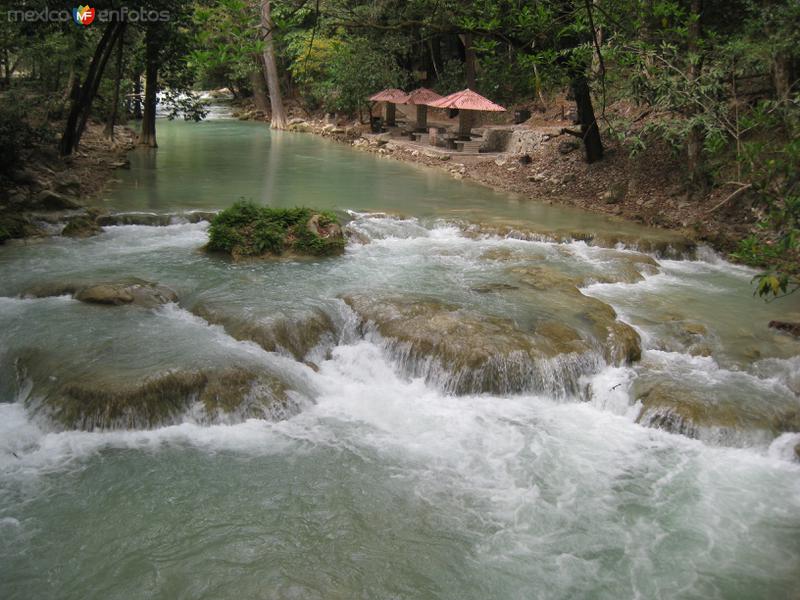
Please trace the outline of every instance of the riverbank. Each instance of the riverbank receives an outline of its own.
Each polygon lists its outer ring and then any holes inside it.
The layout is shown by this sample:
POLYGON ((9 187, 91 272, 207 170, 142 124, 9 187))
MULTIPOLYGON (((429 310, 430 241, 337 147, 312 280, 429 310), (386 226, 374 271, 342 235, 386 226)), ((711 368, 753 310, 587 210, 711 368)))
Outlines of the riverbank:
POLYGON ((87 201, 100 195, 113 180, 115 170, 129 168, 128 153, 135 145, 135 132, 124 126, 115 127, 113 141, 104 135, 104 123, 89 122, 77 152, 67 157, 59 157, 54 144, 44 144, 25 149, 18 165, 4 178, 0 198, 0 242, 10 239, 46 235, 56 228, 73 223, 67 234, 82 235, 88 227, 93 228, 97 211, 85 208, 87 201))
POLYGON ((571 206, 590 212, 614 216, 645 225, 676 231, 694 241, 706 243, 722 254, 729 254, 755 227, 755 215, 747 203, 724 202, 733 189, 721 186, 702 196, 692 195, 687 191, 683 168, 664 143, 654 142, 634 158, 624 143, 607 138, 605 156, 601 162, 589 165, 585 162, 582 149, 574 137, 561 133, 561 128, 572 126, 557 110, 550 118, 536 117, 524 125, 495 127, 496 130, 516 132, 523 142, 511 151, 482 154, 460 154, 390 136, 369 134, 367 125, 355 123, 340 125, 317 119, 291 118, 289 128, 294 131, 311 133, 349 144, 358 150, 374 153, 389 159, 411 162, 444 171, 454 178, 470 180, 498 190, 511 192, 533 201, 571 206))

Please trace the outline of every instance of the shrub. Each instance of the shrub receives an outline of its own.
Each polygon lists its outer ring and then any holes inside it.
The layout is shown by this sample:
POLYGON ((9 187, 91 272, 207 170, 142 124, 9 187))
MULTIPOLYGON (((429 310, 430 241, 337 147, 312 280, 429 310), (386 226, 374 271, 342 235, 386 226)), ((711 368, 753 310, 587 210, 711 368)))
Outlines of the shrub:
POLYGON ((20 164, 24 150, 48 140, 49 132, 45 127, 34 127, 28 122, 25 104, 7 97, 0 105, 0 174, 9 175, 16 166, 20 164))
POLYGON ((279 255, 288 250, 303 254, 309 254, 318 256, 336 254, 344 249, 345 241, 340 231, 325 237, 318 235, 308 227, 309 220, 316 215, 318 225, 324 229, 335 225, 338 230, 338 220, 333 213, 315 211, 306 207, 284 208, 260 207, 249 201, 240 201, 217 215, 213 220, 209 229, 208 250, 226 252, 235 257, 252 256, 262 256, 268 254, 279 255))

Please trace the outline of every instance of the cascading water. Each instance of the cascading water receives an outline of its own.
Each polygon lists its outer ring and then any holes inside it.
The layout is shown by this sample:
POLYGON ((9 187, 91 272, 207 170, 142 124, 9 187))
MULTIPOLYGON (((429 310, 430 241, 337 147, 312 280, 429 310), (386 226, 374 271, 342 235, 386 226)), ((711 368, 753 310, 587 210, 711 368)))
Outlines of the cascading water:
MULTIPOLYGON (((0 594, 4 598, 677 598, 789 598, 800 586, 800 466, 795 462, 800 384, 799 343, 763 325, 772 318, 800 313, 800 303, 765 304, 749 295, 750 272, 700 252, 700 260, 666 260, 627 249, 476 233, 466 223, 515 215, 542 230, 567 231, 575 213, 519 205, 499 194, 299 136, 276 136, 266 144, 263 129, 236 122, 166 125, 154 165, 134 154, 132 171, 106 203, 117 212, 152 212, 157 216, 112 217, 99 237, 3 247, 0 253, 0 594), (219 209, 232 200, 223 173, 242 168, 242 195, 351 211, 347 253, 334 259, 233 263, 203 253, 207 223, 184 211, 219 209), (89 305, 63 291, 124 276, 174 288, 180 300, 158 307, 89 305), (75 424, 75 400, 143 404, 167 395, 174 410, 151 414, 131 428, 100 413, 75 424), (168 148, 192 143, 199 179, 191 194, 162 179, 165 167, 188 176, 191 167, 168 148), (243 146, 278 167, 257 180, 237 149, 243 146), (325 179, 326 197, 297 199, 302 185, 321 190, 325 179)), ((608 232, 616 225, 580 215, 573 227, 608 232)), ((631 226, 626 237, 650 235, 631 226)))

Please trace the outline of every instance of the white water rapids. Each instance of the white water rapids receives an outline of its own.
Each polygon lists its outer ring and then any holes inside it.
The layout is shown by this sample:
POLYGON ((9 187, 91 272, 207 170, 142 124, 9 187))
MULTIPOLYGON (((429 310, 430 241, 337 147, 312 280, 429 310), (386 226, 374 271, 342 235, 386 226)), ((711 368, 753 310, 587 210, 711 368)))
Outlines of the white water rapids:
POLYGON ((343 258, 235 264, 201 253, 208 223, 109 227, 90 240, 55 239, 0 248, 0 597, 5 599, 346 598, 539 599, 606 598, 792 598, 800 587, 800 466, 794 455, 800 434, 749 428, 700 428, 695 439, 636 423, 642 412, 638 385, 669 380, 711 404, 747 412, 796 403, 800 372, 796 342, 763 326, 769 319, 798 312, 798 304, 768 305, 750 296, 750 272, 703 253, 700 260, 663 260, 640 281, 614 282, 636 252, 571 242, 562 244, 465 235, 455 221, 437 217, 398 219, 356 213, 353 225, 370 243, 350 243, 343 258), (582 292, 608 303, 642 336, 643 359, 627 367, 592 363, 579 378, 577 393, 447 394, 435 379, 413 378, 378 335, 365 335, 340 297, 348 293, 434 298, 524 325, 559 312, 559 301, 515 291, 479 294, 480 285, 513 282, 508 269, 534 263, 583 278, 582 292), (283 420, 236 419, 209 425, 191 409, 174 425, 149 429, 86 432, 60 429, 25 405, 38 390, 72 378, 140 378, 160 371, 242 364, 280 374, 289 384, 296 410, 283 420), (196 306, 219 306, 252 320, 319 309, 332 318, 336 331, 309 354, 315 368, 281 352, 269 352, 192 313, 196 306), (66 296, 25 298, 24 291, 43 282, 110 280, 123 274, 163 283, 177 290, 180 302, 155 309, 91 306, 66 296), (674 324, 700 323, 706 333, 687 337, 674 324))

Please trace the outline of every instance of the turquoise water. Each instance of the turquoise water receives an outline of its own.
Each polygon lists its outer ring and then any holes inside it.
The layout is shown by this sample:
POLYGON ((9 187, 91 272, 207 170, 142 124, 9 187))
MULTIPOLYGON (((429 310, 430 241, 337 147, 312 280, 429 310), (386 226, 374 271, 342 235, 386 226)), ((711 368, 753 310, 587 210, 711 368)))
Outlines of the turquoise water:
POLYGON ((385 211, 414 216, 461 218, 482 222, 502 220, 527 221, 552 230, 587 230, 657 236, 665 234, 653 229, 564 207, 528 202, 517 196, 465 181, 453 180, 437 171, 368 154, 355 154, 352 148, 311 135, 286 132, 265 132, 265 124, 230 120, 213 120, 194 125, 178 122, 159 122, 158 140, 161 147, 156 151, 140 149, 130 154, 131 171, 118 170, 119 183, 113 186, 100 204, 113 210, 166 212, 187 209, 218 209, 242 198, 277 207, 304 205, 323 209, 385 211))

